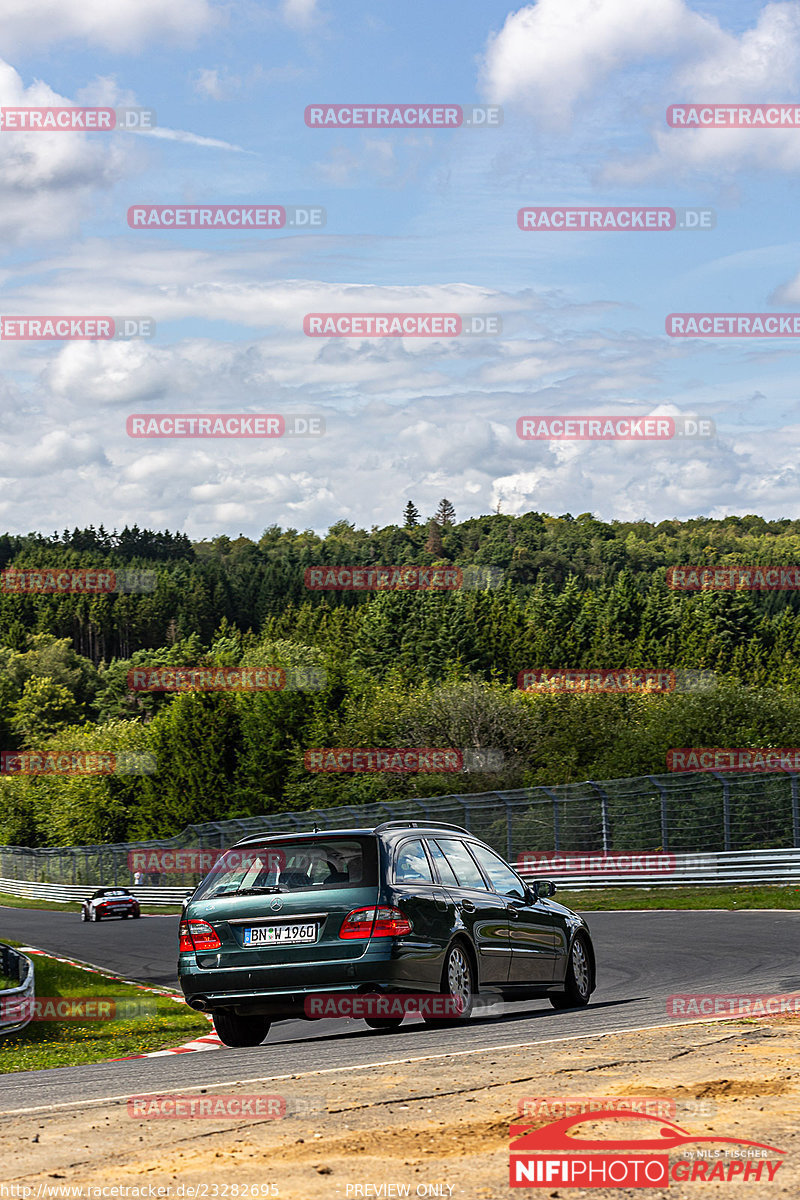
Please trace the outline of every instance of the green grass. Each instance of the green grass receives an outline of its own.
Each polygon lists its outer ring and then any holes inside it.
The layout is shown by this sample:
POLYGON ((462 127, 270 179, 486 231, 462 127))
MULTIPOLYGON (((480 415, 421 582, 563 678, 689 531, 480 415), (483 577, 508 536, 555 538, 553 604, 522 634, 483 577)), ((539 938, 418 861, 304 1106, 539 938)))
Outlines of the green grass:
POLYGON ((730 910, 753 909, 800 909, 800 887, 758 885, 747 887, 703 887, 603 888, 580 890, 559 889, 554 899, 578 911, 594 911, 610 909, 722 909, 730 910))
POLYGON ((139 1015, 93 1020, 33 1020, 24 1030, 0 1037, 0 1074, 90 1063, 176 1046, 209 1033, 211 1027, 207 1021, 185 1005, 163 995, 159 995, 36 954, 33 958, 37 998, 57 997, 104 998, 135 1000, 147 1008, 139 1015))
MULTIPOLYGON (((79 912, 81 907, 80 902, 63 902, 22 898, 0 892, 0 907, 7 907, 29 909, 43 909, 47 910, 79 912)), ((142 911, 150 911, 167 914, 180 914, 182 910, 181 905, 153 905, 141 901, 142 911)), ((87 897, 97 888, 87 885, 86 893, 87 897)))

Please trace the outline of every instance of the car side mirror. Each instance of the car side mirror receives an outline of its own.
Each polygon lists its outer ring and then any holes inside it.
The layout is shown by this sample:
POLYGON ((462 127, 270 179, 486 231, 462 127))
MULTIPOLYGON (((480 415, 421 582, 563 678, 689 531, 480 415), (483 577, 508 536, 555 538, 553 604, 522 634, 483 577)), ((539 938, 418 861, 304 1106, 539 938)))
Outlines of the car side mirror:
POLYGON ((550 880, 542 879, 533 882, 532 889, 535 899, 549 898, 555 894, 556 890, 556 884, 550 880))

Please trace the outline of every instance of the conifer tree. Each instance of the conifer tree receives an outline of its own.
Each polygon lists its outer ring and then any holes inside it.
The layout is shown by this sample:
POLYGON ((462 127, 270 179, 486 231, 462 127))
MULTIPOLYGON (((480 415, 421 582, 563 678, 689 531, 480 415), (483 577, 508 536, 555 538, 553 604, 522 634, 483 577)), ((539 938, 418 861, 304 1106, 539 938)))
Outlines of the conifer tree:
POLYGON ((440 502, 434 518, 438 525, 442 527, 455 525, 456 513, 453 505, 448 499, 444 498, 440 502))

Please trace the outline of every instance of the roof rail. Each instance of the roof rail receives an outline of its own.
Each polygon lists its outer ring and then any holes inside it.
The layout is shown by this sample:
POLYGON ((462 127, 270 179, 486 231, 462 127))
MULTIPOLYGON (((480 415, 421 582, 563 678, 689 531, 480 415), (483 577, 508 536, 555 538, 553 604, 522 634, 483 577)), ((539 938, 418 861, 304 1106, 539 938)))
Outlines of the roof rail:
POLYGON ((387 821, 375 827, 374 832, 380 832, 388 829, 408 827, 417 828, 432 828, 452 830, 469 835, 470 831, 463 827, 454 824, 438 821, 433 819, 425 820, 402 820, 398 819, 387 821))

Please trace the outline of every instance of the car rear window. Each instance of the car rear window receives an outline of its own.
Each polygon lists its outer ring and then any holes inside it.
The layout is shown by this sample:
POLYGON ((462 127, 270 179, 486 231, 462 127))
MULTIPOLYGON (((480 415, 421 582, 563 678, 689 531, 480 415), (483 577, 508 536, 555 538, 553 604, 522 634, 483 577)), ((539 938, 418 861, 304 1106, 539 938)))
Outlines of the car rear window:
POLYGON ((377 848, 375 839, 370 837, 319 837, 321 838, 278 841, 232 848, 222 855, 196 891, 193 899, 210 899, 221 895, 248 894, 264 891, 285 892, 351 889, 377 886, 377 848))

